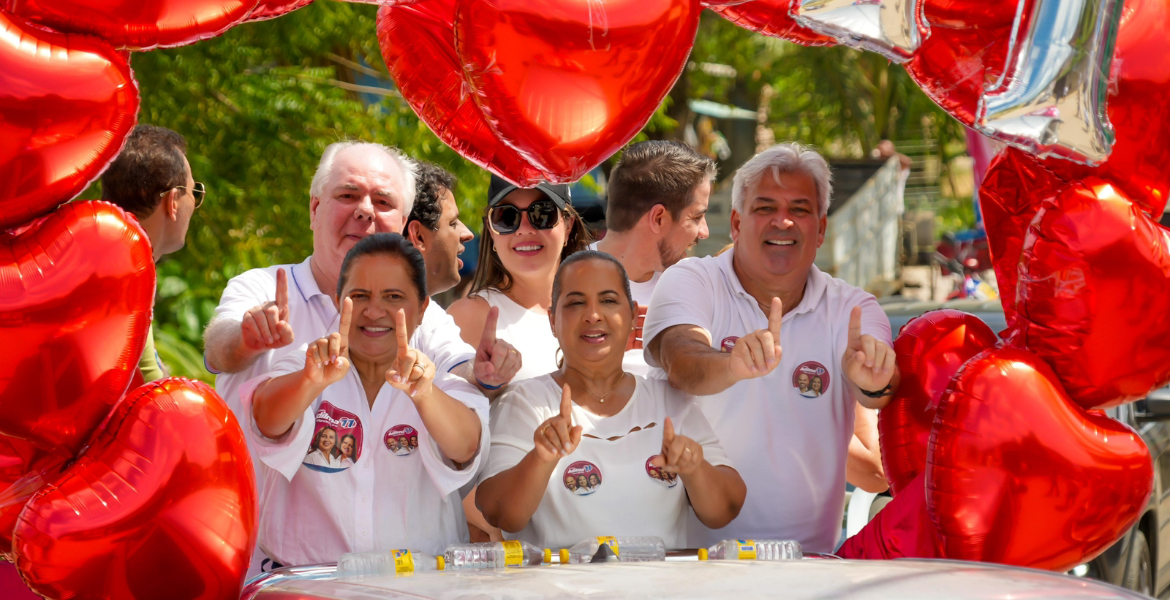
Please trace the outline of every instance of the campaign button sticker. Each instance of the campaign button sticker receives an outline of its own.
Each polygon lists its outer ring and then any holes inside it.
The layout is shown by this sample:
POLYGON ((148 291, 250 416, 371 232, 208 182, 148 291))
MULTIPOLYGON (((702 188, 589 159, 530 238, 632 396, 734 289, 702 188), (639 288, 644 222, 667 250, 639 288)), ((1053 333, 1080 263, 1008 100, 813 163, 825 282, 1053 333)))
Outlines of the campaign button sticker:
POLYGON ((363 436, 363 427, 356 415, 348 411, 341 409, 326 401, 319 406, 315 414, 314 434, 302 464, 312 470, 331 473, 343 471, 354 465, 360 458, 363 436))
POLYGON ((412 454, 418 447, 418 433, 417 429, 409 425, 402 424, 394 426, 387 430, 384 436, 384 442, 388 450, 397 456, 406 456, 412 454))
POLYGON ((728 353, 732 352, 736 343, 740 336, 729 336, 724 338, 721 342, 721 351, 728 353))
POLYGON ((659 455, 655 455, 648 458, 645 464, 645 468, 648 475, 655 482, 668 488, 672 488, 676 486, 678 482, 678 478, 677 474, 668 472, 650 463, 659 455))
POLYGON ((808 398, 816 398, 826 393, 830 383, 830 376, 826 368, 820 363, 813 361, 809 361, 801 364, 795 369, 792 375, 792 384, 797 390, 800 396, 808 398))
POLYGON ((562 477, 563 484, 571 493, 581 496, 586 496, 595 492, 600 486, 602 482, 602 475, 600 469, 592 463, 587 461, 577 461, 570 464, 565 470, 562 477))

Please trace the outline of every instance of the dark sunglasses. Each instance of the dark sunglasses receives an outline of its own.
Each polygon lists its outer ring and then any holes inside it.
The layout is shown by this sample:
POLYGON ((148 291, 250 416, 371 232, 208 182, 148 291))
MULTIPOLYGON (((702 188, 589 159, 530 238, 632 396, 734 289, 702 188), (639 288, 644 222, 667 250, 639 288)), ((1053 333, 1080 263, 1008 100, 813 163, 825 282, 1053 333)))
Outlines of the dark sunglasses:
MULTIPOLYGON (((205 185, 201 182, 196 182, 193 187, 189 190, 195 201, 195 207, 196 209, 200 207, 206 194, 205 185)), ((187 186, 175 186, 170 189, 179 189, 188 190, 187 186)), ((167 190, 159 194, 164 195, 171 190, 167 190)))
POLYGON ((526 213, 530 224, 534 229, 543 230, 553 229, 559 222, 561 210, 552 199, 542 199, 532 202, 527 208, 522 210, 512 205, 498 205, 489 209, 488 218, 489 225, 496 234, 507 235, 515 233, 520 227, 522 213, 526 213))

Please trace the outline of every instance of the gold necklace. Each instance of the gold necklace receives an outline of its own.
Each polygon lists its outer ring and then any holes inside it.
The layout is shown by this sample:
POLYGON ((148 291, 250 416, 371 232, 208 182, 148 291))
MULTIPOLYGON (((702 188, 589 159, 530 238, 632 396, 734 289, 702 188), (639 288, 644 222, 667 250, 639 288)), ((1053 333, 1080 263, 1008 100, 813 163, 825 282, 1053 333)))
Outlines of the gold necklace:
POLYGON ((598 396, 587 389, 583 390, 590 395, 598 399, 599 403, 604 403, 606 397, 612 394, 624 381, 625 377, 628 374, 624 373, 618 381, 610 390, 601 396, 598 396))

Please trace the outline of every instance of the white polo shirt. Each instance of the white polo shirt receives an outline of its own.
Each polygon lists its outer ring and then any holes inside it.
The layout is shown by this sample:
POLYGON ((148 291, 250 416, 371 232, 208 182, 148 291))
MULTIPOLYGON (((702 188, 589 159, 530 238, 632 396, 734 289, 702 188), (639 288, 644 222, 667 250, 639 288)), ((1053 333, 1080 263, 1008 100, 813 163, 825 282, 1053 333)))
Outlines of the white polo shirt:
MULTIPOLYGON (((356 369, 351 368, 344 379, 326 388, 285 435, 275 441, 262 435, 251 418, 247 422, 249 442, 258 458, 262 477, 259 481, 260 503, 259 545, 266 555, 286 566, 333 562, 343 553, 408 548, 438 555, 450 544, 469 539, 459 488, 473 480, 489 447, 488 401, 462 378, 443 373, 436 381, 437 386, 476 412, 482 427, 477 457, 460 468, 444 456, 428 432, 410 397, 384 383, 371 409, 356 369), (316 441, 326 436, 333 437, 328 453, 316 441), (345 440, 355 449, 347 457, 339 451, 345 440)), ((251 413, 252 392, 264 380, 303 369, 305 345, 298 345, 298 352, 286 355, 270 372, 245 383, 241 388, 245 412, 251 413)))
MULTIPOLYGON (((801 304, 783 316, 781 334, 782 358, 778 367, 765 377, 741 381, 719 394, 695 398, 748 487, 741 515, 723 529, 709 530, 692 517, 689 543, 700 548, 725 539, 790 539, 799 541, 805 549, 816 552, 834 551, 843 518, 847 448, 853 434, 855 401, 844 382, 841 359, 846 348, 851 309, 859 305, 863 308, 862 332, 890 344, 890 322, 872 295, 811 267, 801 304)), ((685 259, 667 270, 655 290, 644 330, 647 343, 670 326, 688 324, 700 326, 711 335, 713 348, 729 351, 738 337, 768 327, 768 320, 754 298, 745 291, 732 267, 734 249, 717 256, 685 259)), ((647 350, 646 359, 653 367, 658 365, 647 350)))
MULTIPOLYGON (((635 392, 625 407, 616 414, 605 418, 573 404, 573 423, 583 427, 582 441, 573 453, 559 460, 537 510, 524 530, 504 537, 527 541, 541 548, 563 549, 585 539, 604 535, 627 536, 657 536, 663 538, 668 549, 687 548, 686 530, 690 504, 682 481, 651 466, 649 460, 661 453, 664 419, 670 416, 678 434, 690 437, 702 446, 705 460, 714 465, 732 466, 702 413, 686 395, 670 387, 666 380, 637 378, 635 392)), ((549 374, 513 384, 491 409, 492 447, 481 481, 517 465, 534 447, 534 435, 540 423, 560 413, 561 389, 549 374)))
MULTIPOLYGON (((246 271, 230 280, 216 309, 216 318, 224 317, 240 322, 247 311, 258 305, 275 300, 277 270, 283 268, 288 276, 289 298, 289 321, 294 333, 294 343, 284 347, 265 351, 249 367, 238 373, 216 373, 216 390, 243 424, 245 416, 240 411, 241 402, 238 391, 242 384, 269 371, 281 358, 308 343, 328 334, 332 323, 340 317, 331 295, 320 290, 310 268, 310 257, 297 264, 278 265, 246 271)), ((438 372, 445 373, 460 364, 474 358, 475 349, 461 339, 459 329, 453 319, 433 300, 424 313, 422 322, 410 340, 410 345, 424 354, 434 362, 438 372)))

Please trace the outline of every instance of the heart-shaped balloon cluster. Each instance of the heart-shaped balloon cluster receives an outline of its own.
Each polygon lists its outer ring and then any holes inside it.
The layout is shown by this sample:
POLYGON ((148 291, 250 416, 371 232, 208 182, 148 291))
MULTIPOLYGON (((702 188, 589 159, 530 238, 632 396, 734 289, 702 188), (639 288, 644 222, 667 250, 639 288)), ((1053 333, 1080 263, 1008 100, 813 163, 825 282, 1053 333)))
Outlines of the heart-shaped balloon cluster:
POLYGON ((569 3, 552 0, 428 0, 413 6, 385 5, 378 12, 378 32, 384 58, 404 97, 437 136, 472 161, 518 184, 530 186, 542 180, 561 183, 575 182, 632 139, 652 116, 684 67, 698 27, 700 7, 697 0, 621 0, 569 3))
POLYGON ((1036 354, 1019 348, 996 347, 996 337, 975 316, 951 310, 931 312, 906 324, 895 343, 903 379, 897 395, 879 417, 883 458, 895 497, 882 513, 837 552, 847 558, 941 557, 1010 564, 1063 571, 1096 557, 1133 525, 1144 509, 1153 485, 1152 461, 1143 439, 1127 425, 1099 413, 1085 410, 1068 396, 1053 370, 1036 354))
POLYGON ((32 590, 50 598, 101 599, 115 598, 228 600, 238 598, 256 539, 257 499, 253 471, 244 435, 227 406, 206 384, 173 378, 151 383, 128 394, 77 460, 30 499, 19 516, 13 536, 15 563, 32 590))

